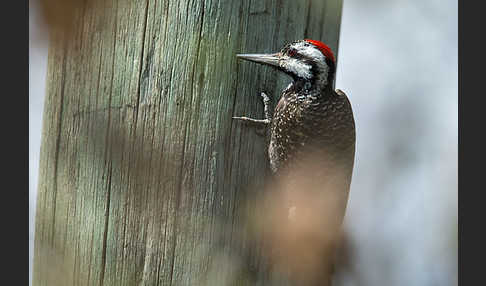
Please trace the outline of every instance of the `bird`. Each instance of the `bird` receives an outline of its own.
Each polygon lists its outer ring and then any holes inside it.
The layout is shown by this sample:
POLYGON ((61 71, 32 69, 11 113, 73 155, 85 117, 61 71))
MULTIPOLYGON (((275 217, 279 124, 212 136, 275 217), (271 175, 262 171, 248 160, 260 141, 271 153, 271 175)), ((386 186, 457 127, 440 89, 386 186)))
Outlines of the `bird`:
POLYGON ((356 138, 354 117, 350 102, 344 91, 332 89, 336 68, 336 61, 332 50, 324 43, 316 40, 306 39, 293 42, 282 48, 280 52, 268 54, 237 54, 237 58, 271 66, 291 77, 292 81, 284 90, 272 114, 270 114, 270 99, 265 93, 261 93, 264 106, 264 119, 254 119, 246 117, 232 117, 236 119, 270 126, 270 139, 268 149, 270 167, 273 173, 277 173, 298 161, 299 154, 322 151, 326 152, 327 156, 326 160, 332 160, 336 165, 345 169, 350 177, 354 166, 355 146, 356 138))
MULTIPOLYGON (((264 106, 263 119, 256 119, 243 116, 234 119, 262 125, 269 131, 268 156, 270 168, 274 177, 297 177, 295 189, 300 192, 309 185, 318 192, 327 193, 326 199, 331 203, 317 205, 318 218, 317 227, 311 226, 309 233, 321 228, 333 234, 338 232, 338 228, 342 223, 346 209, 354 165, 356 141, 355 121, 350 100, 342 90, 334 89, 334 84, 336 69, 336 61, 333 51, 324 42, 308 39, 293 41, 285 46, 278 52, 266 54, 236 54, 239 59, 270 66, 290 76, 291 82, 283 91, 272 113, 270 107, 270 98, 264 92, 260 93, 264 106), (322 214, 321 209, 327 209, 326 213, 322 214)), ((297 209, 306 209, 321 197, 312 195, 306 201, 306 206, 299 205, 298 199, 288 205, 289 218, 294 217, 297 209)), ((308 255, 313 255, 317 248, 311 245, 308 255)), ((302 234, 303 239, 321 234, 302 234)), ((308 281, 299 285, 313 285, 308 281)), ((312 244, 301 241, 300 245, 312 244)), ((298 270, 301 276, 309 277, 298 270)), ((301 210, 301 214, 310 212, 301 210)))

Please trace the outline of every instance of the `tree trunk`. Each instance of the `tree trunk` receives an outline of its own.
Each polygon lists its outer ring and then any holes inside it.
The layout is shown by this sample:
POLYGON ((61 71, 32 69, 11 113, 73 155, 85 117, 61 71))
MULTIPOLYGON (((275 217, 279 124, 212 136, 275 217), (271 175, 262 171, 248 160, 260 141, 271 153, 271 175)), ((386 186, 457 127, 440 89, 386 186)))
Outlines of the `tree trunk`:
POLYGON ((241 53, 278 51, 285 44, 297 39, 308 38, 324 41, 337 53, 342 0, 212 1, 124 0, 100 1, 88 0, 73 16, 74 27, 69 33, 51 32, 37 204, 33 285, 268 285, 276 281, 263 265, 262 255, 247 215, 255 213, 268 168, 265 140, 252 127, 233 120, 232 116, 263 117, 263 108, 258 92, 264 91, 276 100, 289 79, 266 67, 237 61, 235 54, 241 53))

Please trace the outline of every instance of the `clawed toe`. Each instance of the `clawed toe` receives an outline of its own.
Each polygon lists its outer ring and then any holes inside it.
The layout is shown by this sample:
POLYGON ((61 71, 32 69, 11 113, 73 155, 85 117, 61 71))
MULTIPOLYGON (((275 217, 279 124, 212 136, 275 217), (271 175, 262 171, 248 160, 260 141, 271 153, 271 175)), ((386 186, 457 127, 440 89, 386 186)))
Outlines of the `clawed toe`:
POLYGON ((266 119, 254 119, 246 117, 242 116, 244 117, 231 117, 234 119, 240 120, 253 123, 262 124, 269 124, 270 122, 270 120, 266 119))

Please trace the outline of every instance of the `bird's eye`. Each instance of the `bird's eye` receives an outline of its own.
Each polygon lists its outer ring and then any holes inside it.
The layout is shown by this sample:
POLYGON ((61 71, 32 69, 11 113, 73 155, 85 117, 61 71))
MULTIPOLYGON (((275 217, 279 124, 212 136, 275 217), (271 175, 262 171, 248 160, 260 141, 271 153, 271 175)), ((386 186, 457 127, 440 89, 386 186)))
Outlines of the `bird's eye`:
POLYGON ((296 51, 295 49, 291 49, 288 51, 288 55, 291 57, 295 56, 297 52, 296 51))

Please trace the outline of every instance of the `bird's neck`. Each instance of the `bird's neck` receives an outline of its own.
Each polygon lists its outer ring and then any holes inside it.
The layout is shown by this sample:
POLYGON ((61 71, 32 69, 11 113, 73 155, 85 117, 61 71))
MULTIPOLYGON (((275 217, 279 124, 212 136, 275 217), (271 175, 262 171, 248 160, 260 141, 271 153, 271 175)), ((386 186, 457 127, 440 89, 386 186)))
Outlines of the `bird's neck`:
POLYGON ((317 95, 321 95, 323 96, 330 93, 332 90, 332 81, 328 78, 324 80, 324 79, 317 77, 309 79, 297 79, 292 82, 286 90, 292 90, 293 92, 302 96, 311 96, 315 97, 317 93, 317 95))

